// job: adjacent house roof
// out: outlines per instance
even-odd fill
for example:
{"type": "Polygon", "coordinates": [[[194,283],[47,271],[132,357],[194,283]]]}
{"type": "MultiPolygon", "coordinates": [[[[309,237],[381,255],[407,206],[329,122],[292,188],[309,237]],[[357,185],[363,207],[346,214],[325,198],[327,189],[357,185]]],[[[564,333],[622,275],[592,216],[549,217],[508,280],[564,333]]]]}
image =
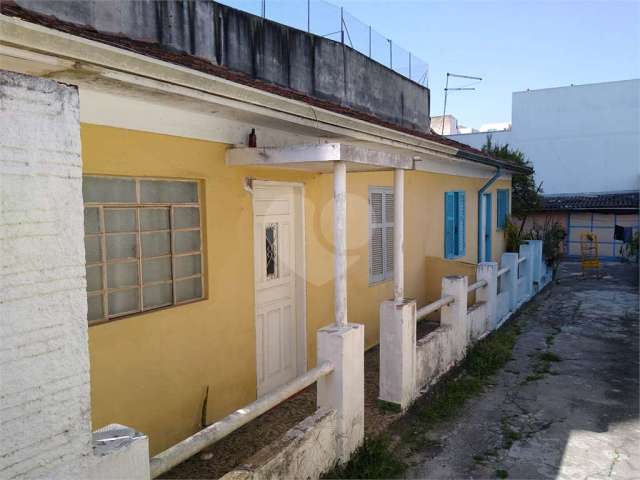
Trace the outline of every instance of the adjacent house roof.
{"type": "Polygon", "coordinates": [[[426,132],[409,128],[386,121],[372,114],[356,110],[337,103],[310,96],[295,90],[254,78],[246,74],[213,63],[205,59],[186,53],[168,49],[159,44],[137,40],[114,34],[101,32],[90,26],[76,24],[60,20],[54,16],[46,15],[28,10],[9,0],[1,0],[0,5],[0,14],[20,18],[26,21],[84,38],[107,44],[160,60],[180,65],[278,95],[296,100],[337,113],[375,124],[457,149],[456,156],[464,160],[500,168],[517,173],[530,174],[534,170],[498,159],[470,146],[437,134],[432,130],[426,132]]]}
{"type": "Polygon", "coordinates": [[[602,211],[638,211],[639,208],[640,196],[639,192],[620,192],[616,193],[587,194],[567,195],[543,195],[542,210],[547,211],[573,211],[580,210],[589,211],[593,210],[602,211]]]}

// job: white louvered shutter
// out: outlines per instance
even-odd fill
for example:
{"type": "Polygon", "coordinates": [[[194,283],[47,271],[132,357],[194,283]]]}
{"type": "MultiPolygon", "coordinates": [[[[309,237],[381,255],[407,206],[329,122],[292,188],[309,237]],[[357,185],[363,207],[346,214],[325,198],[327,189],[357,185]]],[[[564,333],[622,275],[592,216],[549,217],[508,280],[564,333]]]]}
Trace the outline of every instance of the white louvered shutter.
{"type": "Polygon", "coordinates": [[[388,279],[393,277],[393,241],[394,219],[394,196],[392,191],[388,190],[383,192],[384,204],[384,227],[385,231],[384,260],[384,278],[388,279]]]}
{"type": "Polygon", "coordinates": [[[393,274],[393,249],[394,201],[393,190],[387,187],[371,187],[369,190],[369,282],[373,283],[392,278],[393,274]]]}
{"type": "Polygon", "coordinates": [[[369,192],[369,280],[371,284],[380,281],[384,278],[384,233],[383,210],[383,192],[378,189],[371,189],[369,192]]]}

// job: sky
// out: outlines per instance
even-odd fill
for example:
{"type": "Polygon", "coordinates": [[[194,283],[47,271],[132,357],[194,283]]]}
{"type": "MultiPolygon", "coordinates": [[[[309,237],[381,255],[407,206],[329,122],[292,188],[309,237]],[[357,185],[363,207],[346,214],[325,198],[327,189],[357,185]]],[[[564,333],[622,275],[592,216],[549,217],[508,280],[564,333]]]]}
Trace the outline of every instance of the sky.
{"type": "MultiPolygon", "coordinates": [[[[484,123],[511,121],[511,94],[515,91],[628,79],[640,77],[640,1],[574,1],[530,0],[526,1],[390,0],[345,0],[332,2],[344,7],[350,13],[424,60],[429,64],[429,86],[431,90],[431,115],[442,115],[445,80],[447,72],[483,77],[474,91],[450,92],[446,111],[456,116],[461,124],[477,128],[484,123]]],[[[469,80],[450,81],[451,87],[467,85],[469,80]]]]}

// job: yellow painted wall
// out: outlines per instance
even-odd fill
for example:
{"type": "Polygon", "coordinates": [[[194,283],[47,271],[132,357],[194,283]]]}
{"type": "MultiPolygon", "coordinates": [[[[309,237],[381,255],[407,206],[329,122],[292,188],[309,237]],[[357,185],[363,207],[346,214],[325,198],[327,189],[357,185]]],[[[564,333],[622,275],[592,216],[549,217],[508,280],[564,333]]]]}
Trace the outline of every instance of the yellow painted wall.
{"type": "MultiPolygon", "coordinates": [[[[486,183],[486,179],[412,171],[406,174],[405,201],[406,218],[405,223],[405,273],[406,295],[416,299],[419,307],[440,297],[441,277],[447,275],[466,274],[473,271],[477,262],[477,192],[486,183]],[[453,259],[444,259],[444,195],[446,191],[465,190],[466,251],[464,256],[453,259]]],[[[492,261],[498,261],[504,250],[504,239],[502,231],[496,229],[497,214],[496,201],[496,189],[501,188],[511,188],[511,180],[502,179],[495,182],[487,191],[492,193],[492,261]]]]}
{"type": "MultiPolygon", "coordinates": [[[[126,424],[150,435],[152,454],[159,452],[198,430],[205,386],[209,385],[208,421],[213,421],[256,399],[256,376],[252,220],[251,196],[243,189],[245,177],[303,183],[305,187],[305,249],[307,272],[307,363],[314,366],[316,330],[333,322],[332,175],[270,169],[227,167],[224,162],[225,144],[84,124],[81,129],[84,173],[135,176],[199,179],[203,182],[203,208],[207,286],[206,299],[195,303],[140,314],[89,328],[91,367],[93,428],[114,422],[126,424]]],[[[426,257],[443,257],[443,199],[445,189],[467,189],[467,256],[463,260],[471,264],[475,258],[475,193],[484,180],[414,172],[407,174],[406,281],[408,293],[424,304],[429,295],[428,287],[437,275],[458,273],[460,262],[445,261],[437,268],[430,269],[426,257]]],[[[348,174],[348,321],[365,324],[366,347],[378,344],[378,305],[392,295],[392,281],[368,285],[368,186],[392,186],[393,177],[391,171],[348,174]]],[[[494,239],[494,248],[500,248],[494,239]]]]}
{"type": "Polygon", "coordinates": [[[176,137],[90,125],[81,125],[84,173],[198,179],[203,180],[205,196],[203,207],[207,277],[207,299],[199,302],[145,313],[89,328],[91,367],[93,428],[113,422],[127,424],[150,435],[152,453],[160,451],[199,429],[201,409],[205,386],[210,385],[209,420],[218,418],[256,399],[256,371],[254,315],[252,213],[251,197],[243,188],[244,176],[293,181],[312,181],[316,176],[310,174],[224,167],[225,145],[176,137]]]}

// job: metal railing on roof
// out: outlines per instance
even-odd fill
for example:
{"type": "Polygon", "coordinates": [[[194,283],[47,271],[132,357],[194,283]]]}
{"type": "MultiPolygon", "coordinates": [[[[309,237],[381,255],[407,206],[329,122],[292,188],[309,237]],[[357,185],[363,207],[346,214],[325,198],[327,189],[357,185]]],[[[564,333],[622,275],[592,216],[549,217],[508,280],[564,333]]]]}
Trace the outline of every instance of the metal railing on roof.
{"type": "Polygon", "coordinates": [[[301,30],[343,43],[381,64],[414,81],[428,87],[429,67],[427,63],[411,52],[401,47],[380,33],[371,26],[364,23],[343,8],[323,0],[214,0],[219,3],[301,30]]]}

